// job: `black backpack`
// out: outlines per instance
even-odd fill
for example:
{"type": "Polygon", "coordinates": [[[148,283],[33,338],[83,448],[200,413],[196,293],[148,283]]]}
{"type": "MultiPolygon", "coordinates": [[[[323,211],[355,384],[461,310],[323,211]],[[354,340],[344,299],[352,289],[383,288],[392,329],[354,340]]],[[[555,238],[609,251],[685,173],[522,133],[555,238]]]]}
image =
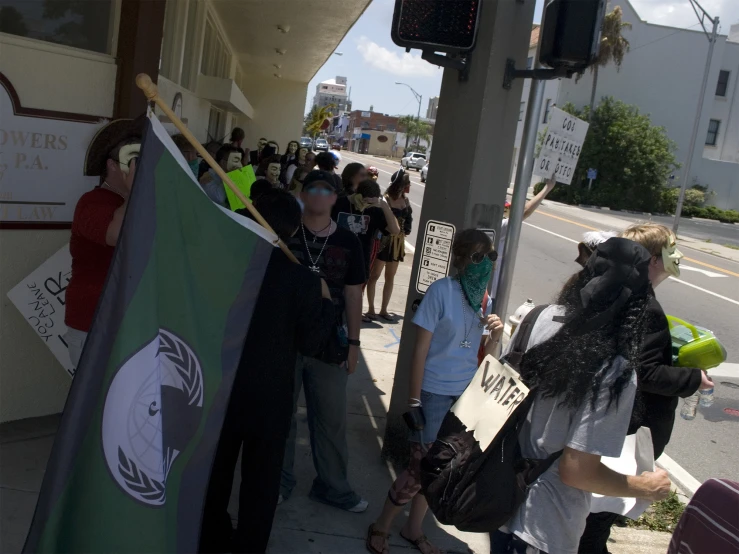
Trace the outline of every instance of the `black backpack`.
{"type": "MultiPolygon", "coordinates": [[[[561,450],[545,460],[530,460],[522,457],[518,439],[520,429],[527,416],[535,395],[533,388],[527,397],[513,412],[487,449],[483,452],[474,436],[452,412],[447,413],[434,443],[421,463],[421,478],[422,490],[434,515],[443,525],[453,525],[463,532],[491,532],[505,524],[524,500],[531,484],[561,455],[561,450]]],[[[535,307],[524,319],[505,361],[518,371],[536,319],[547,305],[535,307]]]]}

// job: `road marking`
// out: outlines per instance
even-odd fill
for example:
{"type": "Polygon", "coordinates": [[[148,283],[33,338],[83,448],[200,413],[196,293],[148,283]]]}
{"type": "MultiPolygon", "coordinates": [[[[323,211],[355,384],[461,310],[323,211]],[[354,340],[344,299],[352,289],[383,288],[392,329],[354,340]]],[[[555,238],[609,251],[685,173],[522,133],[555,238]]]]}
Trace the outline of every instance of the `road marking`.
{"type": "Polygon", "coordinates": [[[716,278],[727,278],[727,275],[722,274],[713,272],[706,270],[682,264],[680,264],[680,271],[685,270],[697,272],[701,273],[709,277],[716,278]]]}
{"type": "MultiPolygon", "coordinates": [[[[535,213],[543,215],[565,222],[590,230],[597,231],[601,231],[601,229],[593,227],[565,218],[548,213],[541,210],[539,210],[535,213]]],[[[739,274],[726,269],[709,264],[689,257],[685,257],[684,260],[713,269],[731,276],[739,277],[739,274]]]]}
{"type": "MultiPolygon", "coordinates": [[[[344,155],[342,156],[346,157],[353,162],[364,163],[367,161],[361,159],[353,158],[349,156],[344,155]]],[[[413,181],[411,178],[412,183],[425,189],[425,185],[417,181],[413,181]]],[[[385,170],[378,167],[378,171],[385,173],[392,176],[394,172],[390,172],[385,170]]],[[[407,173],[410,175],[410,171],[408,169],[407,173]]],[[[384,163],[388,163],[390,162],[386,162],[384,163]]]]}
{"type": "MultiPolygon", "coordinates": [[[[727,297],[701,287],[673,277],[670,277],[669,279],[701,291],[705,293],[739,306],[739,301],[727,297]]],[[[573,243],[578,243],[578,241],[535,225],[525,222],[523,224],[573,243]]]]}

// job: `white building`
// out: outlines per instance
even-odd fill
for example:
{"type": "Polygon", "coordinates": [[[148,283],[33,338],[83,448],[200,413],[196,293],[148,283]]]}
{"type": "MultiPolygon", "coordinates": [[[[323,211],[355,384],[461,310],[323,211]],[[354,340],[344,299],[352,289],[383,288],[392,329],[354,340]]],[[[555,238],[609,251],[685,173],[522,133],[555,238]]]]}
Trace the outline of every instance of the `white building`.
{"type": "Polygon", "coordinates": [[[331,104],[335,105],[334,111],[337,113],[351,111],[351,102],[348,96],[347,89],[347,78],[338,76],[334,79],[330,79],[317,84],[316,87],[316,92],[313,99],[313,106],[324,107],[331,104]]]}
{"type": "MultiPolygon", "coordinates": [[[[246,131],[245,147],[254,148],[260,136],[275,140],[282,146],[300,137],[309,83],[368,5],[370,0],[346,0],[333,7],[327,19],[323,0],[255,0],[240,2],[233,0],[100,0],[76,3],[72,10],[66,0],[25,1],[2,0],[3,19],[0,23],[0,219],[0,405],[0,422],[58,413],[63,408],[71,379],[40,337],[42,331],[19,312],[6,294],[69,241],[72,215],[79,196],[99,182],[82,176],[86,149],[101,119],[134,117],[143,113],[147,102],[133,81],[137,73],[146,72],[158,83],[160,96],[177,112],[200,141],[225,137],[235,125],[246,131]]],[[[57,308],[63,305],[62,292],[50,299],[57,308]]]]}
{"type": "MultiPolygon", "coordinates": [[[[709,43],[702,30],[688,30],[652,24],[642,20],[628,0],[620,0],[617,4],[623,8],[623,21],[632,23],[632,29],[623,31],[630,44],[630,49],[619,72],[611,65],[600,69],[596,93],[597,102],[606,95],[636,106],[643,112],[649,115],[653,124],[666,127],[668,136],[677,144],[676,159],[684,168],[688,150],[709,43]]],[[[714,194],[707,199],[709,203],[725,209],[739,209],[739,88],[736,81],[739,76],[739,25],[734,25],[729,36],[719,34],[714,50],[698,135],[698,142],[692,160],[690,180],[708,186],[714,194]]],[[[562,105],[570,102],[579,107],[589,105],[592,87],[592,75],[589,71],[577,82],[573,79],[563,79],[547,82],[540,125],[544,124],[547,106],[562,105]]],[[[527,81],[522,96],[522,114],[516,141],[516,153],[520,144],[523,122],[530,85],[527,81]]],[[[535,28],[532,33],[530,59],[535,58],[539,30],[535,28]]],[[[679,169],[675,174],[682,179],[682,173],[679,169]]],[[[515,155],[513,165],[518,161],[515,155]]]]}

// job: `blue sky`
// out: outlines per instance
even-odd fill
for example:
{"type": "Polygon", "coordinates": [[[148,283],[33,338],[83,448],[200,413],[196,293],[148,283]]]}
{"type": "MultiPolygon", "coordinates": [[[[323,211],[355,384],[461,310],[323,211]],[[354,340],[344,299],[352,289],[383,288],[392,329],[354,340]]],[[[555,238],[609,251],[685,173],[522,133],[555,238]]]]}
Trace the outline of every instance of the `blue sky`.
{"type": "MultiPolygon", "coordinates": [[[[408,54],[391,41],[390,31],[395,0],[374,0],[344,39],[336,51],[343,52],[342,56],[333,55],[317,73],[309,85],[306,101],[306,112],[310,108],[317,83],[339,75],[347,77],[354,109],[368,110],[372,105],[375,111],[392,115],[407,114],[416,114],[418,107],[415,97],[406,87],[395,85],[396,80],[407,83],[423,96],[420,116],[425,117],[428,99],[439,94],[443,70],[420,59],[420,51],[413,50],[408,54]]],[[[697,20],[687,0],[632,0],[632,4],[643,19],[655,23],[680,27],[694,26],[697,20]]],[[[712,16],[717,14],[722,22],[721,31],[727,34],[730,24],[739,22],[739,0],[701,0],[701,4],[712,16]]],[[[539,22],[544,0],[537,0],[534,21],[539,22]]],[[[619,1],[611,0],[611,5],[617,5],[619,1]]]]}

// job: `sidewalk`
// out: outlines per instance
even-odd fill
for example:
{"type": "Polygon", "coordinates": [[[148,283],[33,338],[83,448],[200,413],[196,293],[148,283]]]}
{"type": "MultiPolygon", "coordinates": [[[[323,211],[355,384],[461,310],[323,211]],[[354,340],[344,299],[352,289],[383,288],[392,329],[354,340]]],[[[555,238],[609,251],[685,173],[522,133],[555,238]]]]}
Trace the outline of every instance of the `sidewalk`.
{"type": "MultiPolygon", "coordinates": [[[[366,514],[352,514],[313,502],[307,498],[314,474],[311,458],[304,402],[300,400],[298,438],[295,469],[299,482],[290,500],[278,507],[269,550],[269,554],[359,554],[365,552],[364,537],[369,525],[380,511],[390,485],[399,469],[385,463],[380,456],[402,325],[402,321],[395,324],[365,324],[362,333],[362,354],[358,371],[349,379],[348,398],[348,437],[350,456],[350,478],[356,490],[371,503],[366,514]]],[[[20,552],[31,518],[58,422],[57,415],[0,425],[0,552],[10,554],[20,552]]],[[[670,538],[669,534],[623,528],[615,528],[608,549],[614,554],[664,554],[670,538]]],[[[430,540],[449,553],[487,553],[489,548],[487,535],[465,533],[439,525],[429,514],[424,527],[430,540]]],[[[390,313],[404,313],[412,262],[410,255],[398,270],[390,313]]],[[[392,552],[414,552],[398,535],[403,520],[399,517],[390,542],[392,552]]],[[[238,488],[234,487],[230,514],[236,514],[238,488]]],[[[376,295],[381,297],[381,280],[376,295]]]]}

